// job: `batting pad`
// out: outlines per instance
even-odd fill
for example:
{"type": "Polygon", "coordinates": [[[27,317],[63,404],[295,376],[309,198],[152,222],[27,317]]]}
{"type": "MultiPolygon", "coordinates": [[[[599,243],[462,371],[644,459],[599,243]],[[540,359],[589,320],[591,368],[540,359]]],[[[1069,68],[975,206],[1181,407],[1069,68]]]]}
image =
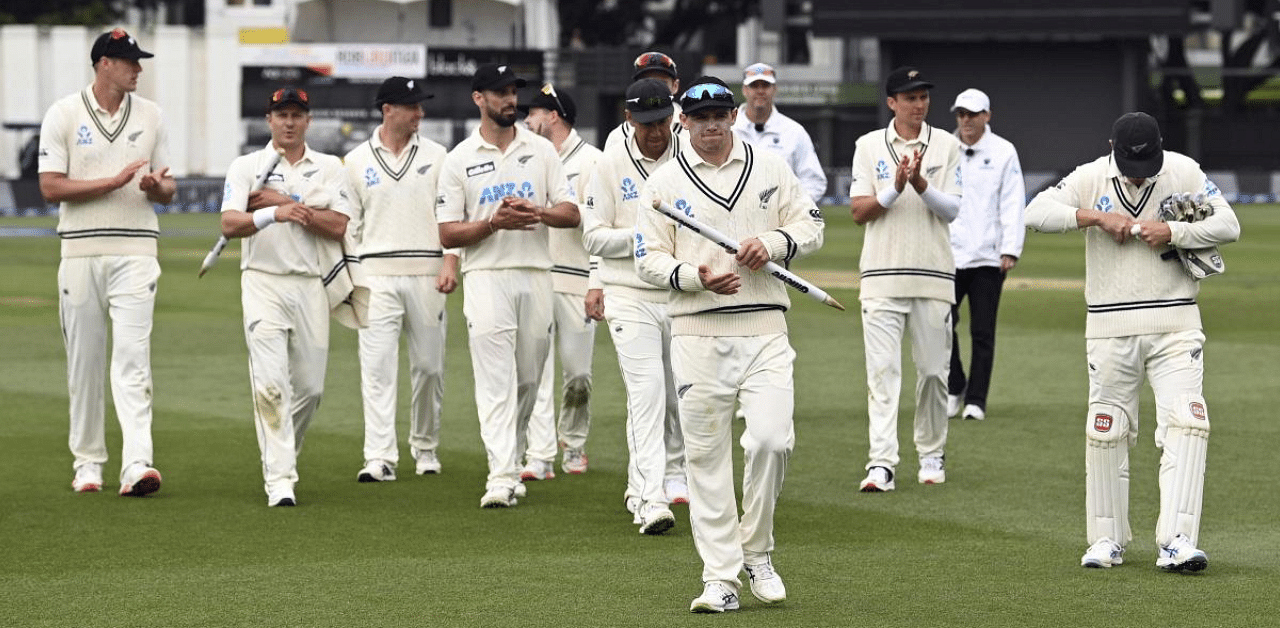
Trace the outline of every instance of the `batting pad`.
{"type": "Polygon", "coordinates": [[[1178,534],[1184,534],[1196,546],[1202,509],[1203,486],[1210,427],[1206,404],[1200,395],[1181,395],[1164,439],[1159,478],[1161,493],[1161,507],[1157,528],[1157,542],[1162,545],[1168,543],[1178,534]]]}
{"type": "Polygon", "coordinates": [[[1089,408],[1086,449],[1086,511],[1088,543],[1093,543],[1105,537],[1123,546],[1127,545],[1132,537],[1128,519],[1129,474],[1128,417],[1124,410],[1118,406],[1107,404],[1091,404],[1089,408]]]}

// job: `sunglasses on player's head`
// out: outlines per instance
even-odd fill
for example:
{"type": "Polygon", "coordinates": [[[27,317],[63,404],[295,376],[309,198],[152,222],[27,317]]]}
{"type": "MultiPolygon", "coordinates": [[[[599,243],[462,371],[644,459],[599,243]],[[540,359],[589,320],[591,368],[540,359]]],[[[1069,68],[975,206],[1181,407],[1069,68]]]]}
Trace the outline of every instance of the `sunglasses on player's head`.
{"type": "Polygon", "coordinates": [[[663,108],[669,106],[671,102],[670,96],[654,96],[652,97],[627,99],[627,103],[634,103],[637,108],[644,110],[651,110],[663,108]]]}
{"type": "Polygon", "coordinates": [[[682,96],[681,100],[701,101],[709,99],[719,101],[733,102],[733,93],[725,86],[713,83],[704,83],[693,86],[686,90],[682,96]]]}
{"type": "Polygon", "coordinates": [[[277,90],[272,94],[271,101],[274,105],[291,96],[304,103],[309,103],[308,96],[304,90],[291,88],[282,88],[277,90]]]}
{"type": "Polygon", "coordinates": [[[658,66],[668,68],[674,68],[676,63],[668,56],[662,53],[656,52],[649,52],[640,55],[635,60],[633,65],[637,69],[647,67],[658,66]]]}
{"type": "Polygon", "coordinates": [[[543,85],[541,92],[542,93],[552,98],[556,105],[558,113],[564,118],[568,119],[568,114],[555,89],[552,83],[548,82],[543,85]]]}

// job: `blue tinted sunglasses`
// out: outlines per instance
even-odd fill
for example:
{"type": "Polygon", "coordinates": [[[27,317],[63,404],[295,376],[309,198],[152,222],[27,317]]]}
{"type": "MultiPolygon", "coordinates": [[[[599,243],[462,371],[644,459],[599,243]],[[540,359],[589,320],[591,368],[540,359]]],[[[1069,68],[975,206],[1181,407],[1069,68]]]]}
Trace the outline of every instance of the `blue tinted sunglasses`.
{"type": "Polygon", "coordinates": [[[703,83],[691,87],[683,94],[681,100],[699,101],[708,99],[733,102],[733,93],[726,87],[718,84],[710,83],[703,83]]]}

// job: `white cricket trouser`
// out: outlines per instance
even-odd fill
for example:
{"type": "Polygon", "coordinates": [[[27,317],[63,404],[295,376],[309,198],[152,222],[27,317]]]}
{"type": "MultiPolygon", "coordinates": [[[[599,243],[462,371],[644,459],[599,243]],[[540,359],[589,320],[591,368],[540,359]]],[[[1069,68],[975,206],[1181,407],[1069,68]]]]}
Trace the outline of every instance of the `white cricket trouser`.
{"type": "Polygon", "coordinates": [[[549,461],[555,458],[557,439],[566,449],[581,449],[585,447],[591,420],[590,398],[592,387],[592,362],[595,337],[596,321],[586,316],[583,295],[555,292],[553,299],[553,329],[557,351],[549,350],[528,431],[528,458],[549,461]],[[555,378],[554,361],[558,352],[562,370],[562,394],[559,421],[555,416],[554,387],[555,378]]]}
{"type": "Polygon", "coordinates": [[[272,274],[244,269],[241,280],[243,312],[257,435],[263,462],[264,487],[269,495],[273,488],[291,488],[297,481],[297,457],[302,448],[305,432],[319,404],[323,390],[329,342],[329,306],[322,282],[318,277],[272,274]]]}
{"type": "Polygon", "coordinates": [[[58,268],[59,310],[67,358],[68,392],[70,403],[69,448],[74,457],[73,468],[89,463],[104,464],[108,458],[105,439],[105,377],[108,330],[112,339],[110,373],[113,399],[122,434],[121,475],[132,464],[153,465],[153,446],[151,433],[153,392],[150,359],[150,345],[156,289],[161,270],[156,258],[147,256],[98,256],[63,258],[58,268]]]}
{"type": "Polygon", "coordinates": [[[626,439],[629,453],[627,489],[624,498],[636,497],[644,502],[667,503],[663,481],[669,477],[685,478],[684,440],[680,426],[677,397],[672,372],[670,321],[667,304],[650,302],[608,293],[605,297],[606,321],[614,344],[627,395],[626,439]]]}
{"type": "MultiPolygon", "coordinates": [[[[1166,436],[1168,431],[1182,423],[1175,415],[1183,410],[1183,400],[1189,396],[1202,400],[1204,335],[1199,329],[1178,332],[1086,340],[1089,369],[1089,406],[1112,405],[1120,407],[1128,419],[1127,442],[1122,443],[1122,452],[1137,443],[1140,389],[1145,375],[1153,390],[1156,409],[1155,445],[1162,449],[1160,527],[1169,527],[1165,531],[1157,530],[1157,543],[1166,544],[1178,533],[1185,534],[1194,544],[1198,538],[1199,516],[1203,485],[1193,483],[1193,494],[1185,496],[1164,494],[1170,491],[1168,476],[1192,472],[1203,477],[1203,457],[1197,461],[1179,459],[1169,450],[1166,436]],[[1178,498],[1191,501],[1192,516],[1179,517],[1178,498]],[[1181,469],[1184,464],[1199,465],[1199,469],[1181,469]]],[[[1124,464],[1124,486],[1100,486],[1093,478],[1115,478],[1116,474],[1087,469],[1086,503],[1100,495],[1109,495],[1126,503],[1114,505],[1118,512],[1127,512],[1127,477],[1128,455],[1124,455],[1116,464],[1124,464]]],[[[1119,536],[1112,539],[1123,545],[1131,536],[1126,516],[1119,526],[1124,529],[1109,531],[1099,525],[1095,536],[1119,536]]]]}
{"type": "Polygon", "coordinates": [[[419,451],[433,451],[437,449],[442,408],[447,315],[445,309],[446,295],[436,290],[436,275],[408,275],[388,276],[370,275],[367,280],[371,290],[367,327],[358,331],[362,394],[364,405],[365,435],[363,454],[366,462],[376,460],[384,461],[394,467],[398,460],[396,416],[400,335],[402,331],[406,334],[411,388],[410,422],[408,439],[412,448],[419,451]]]}
{"type": "Polygon", "coordinates": [[[869,461],[866,467],[881,466],[895,469],[900,460],[897,425],[902,376],[901,355],[904,326],[910,335],[913,359],[917,374],[915,402],[914,439],[919,457],[943,455],[947,436],[948,422],[946,403],[952,336],[950,319],[951,305],[941,300],[922,298],[876,298],[863,300],[861,305],[868,391],[869,425],[869,461]]]}
{"type": "Polygon", "coordinates": [[[467,322],[481,435],[485,445],[489,467],[486,489],[513,488],[519,484],[519,457],[526,449],[526,432],[551,342],[552,308],[552,293],[550,271],[531,269],[503,269],[499,270],[475,270],[465,273],[464,312],[467,322]]]}
{"type": "Polygon", "coordinates": [[[795,355],[784,333],[762,336],[730,337],[673,336],[672,351],[675,381],[680,391],[679,408],[685,443],[690,499],[690,520],[696,548],[704,563],[703,582],[715,580],[736,583],[745,558],[759,560],[774,549],[774,512],[794,442],[793,416],[794,394],[792,367],[795,355]],[[744,452],[742,515],[739,523],[731,450],[735,401],[743,407],[746,427],[740,442],[744,452]]]}

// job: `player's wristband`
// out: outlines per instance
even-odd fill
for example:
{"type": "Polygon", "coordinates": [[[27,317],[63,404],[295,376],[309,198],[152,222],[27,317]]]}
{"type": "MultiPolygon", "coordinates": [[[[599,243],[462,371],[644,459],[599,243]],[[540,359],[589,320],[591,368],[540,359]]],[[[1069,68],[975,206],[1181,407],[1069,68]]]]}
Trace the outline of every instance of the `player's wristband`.
{"type": "Polygon", "coordinates": [[[880,191],[876,196],[877,202],[883,207],[888,208],[900,197],[900,192],[891,185],[880,191]]]}
{"type": "Polygon", "coordinates": [[[252,212],[252,217],[255,227],[260,231],[268,227],[276,222],[276,211],[277,207],[263,208],[252,212]]]}

